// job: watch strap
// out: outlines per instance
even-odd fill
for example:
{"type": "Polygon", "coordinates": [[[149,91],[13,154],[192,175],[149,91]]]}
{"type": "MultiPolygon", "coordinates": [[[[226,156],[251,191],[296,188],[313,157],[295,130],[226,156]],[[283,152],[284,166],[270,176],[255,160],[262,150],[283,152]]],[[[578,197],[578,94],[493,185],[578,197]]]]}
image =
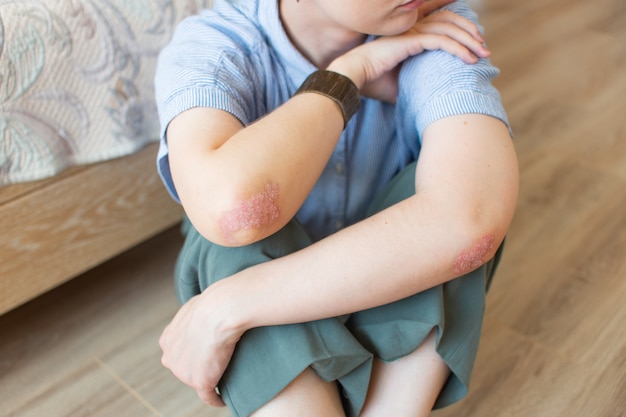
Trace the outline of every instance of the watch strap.
{"type": "Polygon", "coordinates": [[[351,79],[345,76],[335,72],[326,70],[318,70],[309,75],[300,87],[295,94],[310,92],[326,96],[337,103],[342,111],[344,122],[344,128],[352,117],[358,110],[361,102],[359,90],[351,79]]]}

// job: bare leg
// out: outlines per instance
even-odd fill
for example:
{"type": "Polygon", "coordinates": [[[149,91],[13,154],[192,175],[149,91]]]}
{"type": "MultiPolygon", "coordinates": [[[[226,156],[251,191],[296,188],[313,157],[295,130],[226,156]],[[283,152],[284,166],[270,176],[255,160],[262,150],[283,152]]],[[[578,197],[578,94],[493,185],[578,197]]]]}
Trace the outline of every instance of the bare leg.
{"type": "Polygon", "coordinates": [[[308,368],[301,374],[273,399],[249,417],[318,417],[322,416],[327,417],[345,417],[338,391],[337,385],[334,381],[329,383],[322,380],[311,368],[308,368]]]}
{"type": "Polygon", "coordinates": [[[372,377],[365,404],[360,417],[378,417],[383,416],[406,417],[425,417],[429,416],[433,406],[450,373],[449,369],[443,360],[435,351],[435,332],[433,331],[416,351],[394,362],[386,363],[375,359],[372,372],[372,377]]]}

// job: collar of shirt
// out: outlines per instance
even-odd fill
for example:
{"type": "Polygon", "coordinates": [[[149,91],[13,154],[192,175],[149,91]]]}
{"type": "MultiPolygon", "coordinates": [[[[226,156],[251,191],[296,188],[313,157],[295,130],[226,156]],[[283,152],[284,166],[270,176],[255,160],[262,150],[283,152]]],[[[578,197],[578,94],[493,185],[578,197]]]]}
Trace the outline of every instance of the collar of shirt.
{"type": "Polygon", "coordinates": [[[289,38],[285,30],[279,15],[278,1],[257,1],[258,20],[270,46],[276,55],[287,74],[293,85],[294,90],[303,83],[307,76],[317,69],[309,60],[298,51],[289,38]]]}

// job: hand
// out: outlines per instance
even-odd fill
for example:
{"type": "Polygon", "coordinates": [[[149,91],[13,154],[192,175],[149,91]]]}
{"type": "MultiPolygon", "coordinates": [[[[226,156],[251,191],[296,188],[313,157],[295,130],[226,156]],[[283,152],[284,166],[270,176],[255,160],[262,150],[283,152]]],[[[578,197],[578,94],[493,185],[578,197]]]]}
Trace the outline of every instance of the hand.
{"type": "Polygon", "coordinates": [[[399,35],[382,37],[374,41],[360,46],[339,57],[329,65],[328,69],[344,74],[353,80],[363,95],[373,98],[394,103],[398,92],[397,79],[401,63],[408,58],[428,50],[444,50],[458,57],[468,64],[476,63],[479,58],[486,58],[491,54],[483,44],[484,40],[475,24],[469,20],[450,11],[433,12],[454,1],[448,0],[430,0],[420,7],[418,20],[412,28],[399,35]]]}
{"type": "Polygon", "coordinates": [[[221,314],[219,304],[211,298],[213,291],[206,290],[203,294],[194,297],[181,307],[171,322],[165,329],[160,338],[159,343],[163,352],[161,363],[172,372],[179,380],[195,389],[201,400],[212,406],[225,406],[224,402],[215,390],[230,360],[236,344],[243,332],[234,330],[228,324],[228,315],[221,314]],[[219,318],[226,317],[226,321],[219,318]]]}

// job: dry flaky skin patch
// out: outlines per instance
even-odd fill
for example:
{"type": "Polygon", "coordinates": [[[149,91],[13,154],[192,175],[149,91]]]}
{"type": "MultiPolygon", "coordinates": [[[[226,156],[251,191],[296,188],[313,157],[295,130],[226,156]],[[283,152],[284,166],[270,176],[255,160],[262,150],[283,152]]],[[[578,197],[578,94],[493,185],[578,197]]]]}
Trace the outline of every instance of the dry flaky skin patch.
{"type": "Polygon", "coordinates": [[[478,268],[486,262],[488,261],[487,256],[490,254],[494,247],[495,238],[491,235],[485,235],[469,249],[461,253],[457,258],[454,265],[455,272],[459,274],[466,274],[478,268]]]}
{"type": "Polygon", "coordinates": [[[231,243],[237,243],[235,237],[235,233],[244,230],[248,230],[259,229],[270,224],[278,219],[279,215],[279,209],[277,201],[279,194],[279,189],[278,184],[272,183],[268,183],[262,192],[253,195],[246,200],[240,202],[236,208],[224,214],[220,221],[220,226],[224,237],[231,243]]]}

